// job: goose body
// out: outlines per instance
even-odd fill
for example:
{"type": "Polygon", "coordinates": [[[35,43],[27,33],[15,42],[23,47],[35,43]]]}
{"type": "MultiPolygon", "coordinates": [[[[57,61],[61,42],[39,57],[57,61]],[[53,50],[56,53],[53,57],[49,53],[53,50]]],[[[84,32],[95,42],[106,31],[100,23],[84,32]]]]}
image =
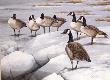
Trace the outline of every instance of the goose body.
{"type": "Polygon", "coordinates": [[[55,19],[54,19],[49,16],[44,16],[43,12],[41,15],[41,17],[39,17],[36,19],[36,23],[42,27],[44,28],[44,34],[45,32],[45,27],[49,27],[49,31],[50,33],[50,28],[52,25],[54,21],[55,23],[55,19]]]}
{"type": "Polygon", "coordinates": [[[60,26],[61,27],[66,21],[66,19],[62,18],[56,17],[56,15],[55,15],[52,17],[58,21],[56,23],[55,21],[52,25],[52,27],[57,27],[57,32],[60,26]]]}
{"type": "Polygon", "coordinates": [[[15,29],[19,30],[19,35],[20,33],[20,29],[24,27],[27,27],[25,22],[19,19],[16,19],[16,14],[13,14],[13,18],[12,16],[8,21],[9,26],[14,30],[14,33],[16,36],[15,29]]]}
{"type": "Polygon", "coordinates": [[[36,19],[36,23],[43,27],[47,27],[51,26],[54,20],[54,19],[48,16],[44,16],[44,19],[41,19],[40,17],[36,19]]]}
{"type": "Polygon", "coordinates": [[[15,29],[19,29],[18,30],[26,26],[26,23],[23,21],[19,19],[15,19],[11,18],[8,20],[8,24],[9,24],[11,28],[15,29]]]}
{"type": "Polygon", "coordinates": [[[65,50],[70,59],[71,60],[82,61],[86,61],[90,62],[90,57],[89,57],[87,52],[86,51],[82,46],[80,43],[76,42],[69,42],[66,46],[65,50]]]}
{"type": "Polygon", "coordinates": [[[96,37],[97,33],[98,33],[97,29],[96,29],[90,25],[86,25],[88,26],[83,27],[85,26],[81,26],[81,32],[85,33],[87,36],[92,37],[96,37]]]}
{"type": "Polygon", "coordinates": [[[99,35],[103,35],[107,38],[108,35],[104,32],[100,30],[96,27],[92,25],[88,25],[86,24],[86,20],[83,16],[83,25],[81,27],[81,32],[86,34],[87,36],[91,37],[91,44],[93,44],[93,40],[99,33],[99,35]]]}
{"type": "Polygon", "coordinates": [[[34,19],[34,15],[30,16],[29,19],[28,26],[31,31],[31,35],[32,35],[32,31],[35,31],[35,35],[36,37],[36,32],[40,29],[40,25],[38,25],[34,19]],[[32,18],[32,16],[33,16],[33,17],[32,18]]]}
{"type": "Polygon", "coordinates": [[[91,62],[90,58],[87,52],[81,44],[77,42],[74,42],[72,34],[70,30],[68,29],[66,29],[63,33],[64,35],[66,31],[67,34],[67,31],[70,31],[68,35],[69,35],[69,39],[68,43],[65,48],[65,50],[70,60],[72,65],[72,69],[74,69],[73,66],[73,60],[77,61],[77,64],[75,68],[76,69],[79,61],[84,61],[91,62]]]}
{"type": "Polygon", "coordinates": [[[74,12],[71,12],[67,15],[71,15],[73,18],[71,23],[70,24],[71,29],[75,31],[76,31],[77,35],[77,40],[79,38],[78,35],[79,32],[81,32],[80,29],[82,25],[82,22],[80,21],[78,20],[80,19],[76,20],[76,16],[74,12]]]}

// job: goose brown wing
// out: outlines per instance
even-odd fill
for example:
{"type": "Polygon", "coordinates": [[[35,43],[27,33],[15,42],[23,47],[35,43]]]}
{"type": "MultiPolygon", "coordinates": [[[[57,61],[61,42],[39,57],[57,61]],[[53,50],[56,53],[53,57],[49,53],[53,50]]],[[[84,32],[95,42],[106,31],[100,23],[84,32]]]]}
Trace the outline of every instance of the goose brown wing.
{"type": "Polygon", "coordinates": [[[49,16],[45,16],[45,18],[55,20],[49,16]]]}
{"type": "Polygon", "coordinates": [[[85,60],[89,62],[91,61],[89,56],[88,55],[86,51],[80,43],[74,42],[69,44],[68,45],[68,46],[70,50],[73,54],[74,60],[75,58],[81,60],[85,60]]]}
{"type": "Polygon", "coordinates": [[[23,21],[19,19],[16,19],[17,21],[23,24],[23,26],[26,26],[26,23],[23,21]]]}
{"type": "Polygon", "coordinates": [[[61,21],[66,22],[66,19],[65,18],[61,18],[57,17],[57,20],[61,21]]]}
{"type": "Polygon", "coordinates": [[[98,32],[99,32],[99,29],[96,27],[92,25],[87,25],[88,28],[92,30],[94,30],[98,32]]]}

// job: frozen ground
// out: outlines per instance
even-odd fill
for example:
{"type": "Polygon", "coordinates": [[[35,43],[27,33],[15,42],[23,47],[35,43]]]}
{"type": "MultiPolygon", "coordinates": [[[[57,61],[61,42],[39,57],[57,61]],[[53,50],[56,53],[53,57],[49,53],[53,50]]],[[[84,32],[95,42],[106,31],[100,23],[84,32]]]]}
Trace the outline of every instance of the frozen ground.
{"type": "MultiPolygon", "coordinates": [[[[23,0],[23,2],[19,1],[11,0],[0,0],[0,48],[0,59],[14,51],[19,50],[27,52],[34,55],[37,60],[39,56],[40,58],[45,51],[45,55],[48,54],[47,58],[51,59],[49,63],[37,71],[35,71],[31,78],[31,80],[39,79],[37,80],[39,80],[51,74],[56,72],[57,73],[65,67],[71,68],[69,67],[71,66],[64,50],[68,37],[67,35],[61,35],[60,33],[66,28],[70,28],[69,24],[72,18],[66,15],[71,11],[75,11],[78,18],[80,15],[84,15],[87,19],[87,24],[92,24],[98,27],[109,34],[110,32],[110,6],[110,1],[108,0],[103,0],[99,1],[93,0],[86,0],[83,2],[76,3],[68,2],[65,0],[62,3],[62,0],[55,0],[53,1],[49,0],[45,0],[41,2],[41,0],[32,0],[26,1],[28,0],[23,0]],[[36,37],[30,37],[30,30],[27,28],[23,28],[21,31],[22,36],[18,37],[11,36],[13,35],[13,30],[8,26],[7,21],[10,16],[14,13],[16,13],[18,18],[22,19],[26,22],[28,21],[28,17],[32,14],[34,14],[36,18],[37,17],[43,12],[47,15],[53,16],[53,14],[56,14],[57,16],[66,18],[68,22],[66,22],[59,30],[61,31],[55,32],[57,28],[52,28],[52,33],[48,34],[43,34],[43,32],[42,28],[37,32],[38,36],[36,37]],[[37,54],[41,54],[42,55],[37,56],[37,54]],[[50,1],[49,2],[49,3],[46,2],[50,1]]],[[[81,76],[86,76],[84,75],[91,74],[88,76],[83,78],[86,80],[91,78],[92,76],[94,80],[98,79],[101,80],[109,80],[107,76],[108,76],[108,72],[110,72],[110,53],[109,55],[110,49],[109,51],[110,45],[110,39],[100,38],[96,38],[95,41],[96,43],[92,46],[88,45],[89,38],[88,38],[84,36],[83,38],[77,42],[79,42],[84,45],[91,57],[92,61],[91,63],[81,62],[79,65],[79,69],[75,71],[68,71],[68,70],[62,75],[68,80],[72,80],[72,78],[76,79],[77,80],[77,76],[79,76],[79,74],[74,74],[80,72],[81,76]],[[102,76],[104,73],[105,70],[106,75],[102,76]],[[87,69],[86,68],[81,68],[80,70],[80,67],[87,67],[87,69]],[[85,72],[83,75],[83,71],[87,71],[87,73],[85,72]],[[68,75],[72,75],[72,77],[68,77],[68,75]],[[90,75],[93,74],[94,72],[94,75],[90,75]]],[[[73,30],[74,38],[76,37],[74,32],[73,30]]],[[[46,29],[46,32],[48,32],[48,29],[46,29]]],[[[58,75],[54,74],[52,74],[56,76],[58,75]]],[[[49,79],[45,79],[43,80],[47,80],[49,79]]]]}
{"type": "MultiPolygon", "coordinates": [[[[59,34],[62,32],[54,32],[50,34],[41,35],[40,38],[42,41],[46,42],[38,45],[33,45],[32,43],[33,47],[31,47],[35,50],[39,53],[40,52],[43,56],[44,52],[48,54],[50,58],[56,55],[60,55],[60,56],[53,58],[48,63],[33,74],[32,79],[33,80],[37,79],[35,78],[41,79],[46,76],[50,74],[55,72],[58,73],[66,67],[66,68],[62,74],[68,80],[72,80],[74,79],[79,80],[84,76],[85,76],[84,79],[85,80],[89,79],[92,80],[93,77],[93,80],[99,79],[105,80],[109,80],[109,77],[108,77],[110,70],[110,55],[109,51],[110,43],[110,39],[104,38],[101,36],[96,36],[98,37],[94,40],[95,42],[95,44],[91,46],[92,45],[89,45],[90,38],[86,37],[82,37],[82,39],[77,41],[79,42],[83,45],[89,54],[91,58],[92,62],[91,63],[85,62],[80,62],[77,70],[70,71],[71,65],[69,60],[65,52],[65,45],[68,43],[66,43],[68,40],[68,35],[63,35],[59,34]],[[42,49],[37,50],[39,45],[40,47],[41,45],[45,45],[40,48],[42,49]],[[77,77],[77,76],[81,75],[81,77],[77,77]],[[71,77],[67,76],[70,75],[71,75],[71,77]],[[47,37],[44,39],[42,38],[47,37]],[[86,75],[89,74],[89,76],[86,75]],[[52,38],[55,37],[57,38],[52,38]],[[102,75],[105,74],[107,75],[102,75]],[[85,70],[85,74],[84,72],[85,70]]],[[[108,33],[108,35],[110,34],[109,31],[110,28],[108,27],[106,27],[106,29],[102,27],[100,27],[100,29],[108,33]]],[[[37,38],[33,41],[34,43],[39,42],[39,35],[37,40],[37,38]]],[[[73,33],[74,35],[74,30],[73,33]]],[[[36,52],[35,54],[37,54],[36,52]]],[[[75,39],[75,36],[74,37],[75,39]]]]}

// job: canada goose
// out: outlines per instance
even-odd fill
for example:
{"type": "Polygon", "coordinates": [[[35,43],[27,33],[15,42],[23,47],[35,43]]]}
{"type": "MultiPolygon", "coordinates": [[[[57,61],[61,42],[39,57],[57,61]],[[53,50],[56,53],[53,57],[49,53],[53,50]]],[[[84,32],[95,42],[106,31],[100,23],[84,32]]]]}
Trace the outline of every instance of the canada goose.
{"type": "Polygon", "coordinates": [[[8,21],[9,26],[14,30],[14,35],[16,35],[16,33],[15,29],[17,29],[19,33],[18,36],[20,33],[20,29],[24,27],[27,27],[25,22],[19,19],[16,19],[16,14],[13,14],[13,18],[12,16],[8,21]]]}
{"type": "Polygon", "coordinates": [[[56,17],[56,15],[55,15],[52,17],[58,21],[56,23],[55,21],[52,25],[52,27],[57,27],[57,32],[60,26],[61,27],[66,21],[66,19],[62,18],[56,17]]]}
{"type": "Polygon", "coordinates": [[[86,20],[84,16],[81,16],[80,19],[83,18],[83,25],[81,27],[81,32],[85,33],[87,36],[91,37],[91,46],[93,44],[93,40],[96,36],[97,34],[102,35],[104,35],[106,39],[108,36],[105,32],[104,32],[100,30],[96,27],[92,25],[88,25],[86,24],[86,20]]]}
{"type": "Polygon", "coordinates": [[[31,31],[31,37],[32,35],[32,31],[35,31],[35,35],[36,37],[36,32],[40,29],[40,25],[37,24],[35,20],[34,15],[31,15],[29,18],[28,26],[31,31]]]}
{"type": "Polygon", "coordinates": [[[40,25],[42,28],[43,26],[44,32],[45,34],[45,27],[49,27],[49,33],[50,31],[50,27],[52,26],[53,22],[55,22],[57,21],[49,16],[44,16],[43,12],[41,15],[42,16],[36,19],[36,23],[40,25]]]}
{"type": "Polygon", "coordinates": [[[74,12],[71,12],[66,16],[71,15],[73,17],[72,22],[70,24],[71,28],[76,31],[77,37],[77,41],[79,39],[78,34],[80,31],[81,33],[80,29],[82,25],[82,22],[78,20],[80,20],[81,19],[76,20],[76,16],[74,12]]]}
{"type": "Polygon", "coordinates": [[[65,34],[66,31],[66,34],[69,30],[68,37],[69,35],[69,40],[67,46],[66,44],[65,50],[71,62],[72,68],[72,70],[77,68],[78,62],[81,61],[85,61],[83,60],[90,62],[91,62],[90,58],[88,54],[81,44],[77,42],[74,42],[73,37],[73,36],[70,29],[65,29],[63,33],[61,34],[65,34]],[[73,60],[76,60],[77,62],[77,63],[74,69],[73,67],[73,60]]]}

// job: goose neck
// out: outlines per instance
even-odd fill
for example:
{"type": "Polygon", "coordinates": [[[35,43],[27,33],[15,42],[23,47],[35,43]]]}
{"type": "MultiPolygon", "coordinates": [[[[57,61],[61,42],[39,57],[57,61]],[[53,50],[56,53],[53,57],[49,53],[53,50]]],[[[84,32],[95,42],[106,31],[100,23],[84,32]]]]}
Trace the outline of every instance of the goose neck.
{"type": "Polygon", "coordinates": [[[73,17],[72,22],[76,22],[76,16],[74,14],[73,17]]]}

